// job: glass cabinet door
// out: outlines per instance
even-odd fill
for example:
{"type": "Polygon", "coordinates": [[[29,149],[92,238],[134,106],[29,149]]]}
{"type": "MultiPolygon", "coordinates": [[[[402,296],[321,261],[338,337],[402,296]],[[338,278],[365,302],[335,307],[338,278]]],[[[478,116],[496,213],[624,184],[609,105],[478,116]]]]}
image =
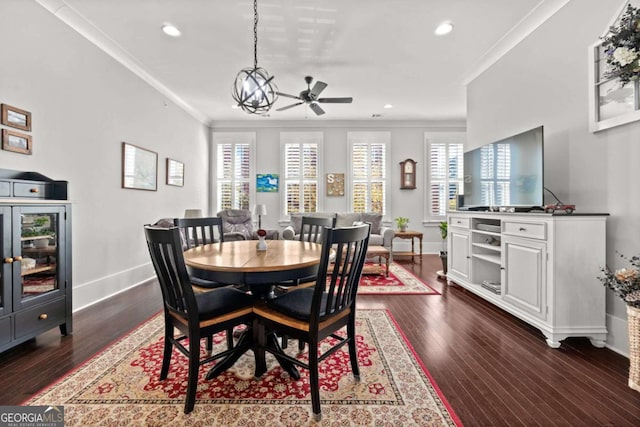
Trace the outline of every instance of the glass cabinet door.
{"type": "Polygon", "coordinates": [[[21,286],[14,288],[15,303],[23,306],[28,304],[28,301],[47,295],[54,297],[60,294],[60,289],[64,287],[58,262],[60,247],[60,236],[64,235],[62,228],[64,227],[63,214],[61,208],[36,208],[24,207],[19,209],[19,250],[21,255],[20,266],[20,274],[21,286]]]}

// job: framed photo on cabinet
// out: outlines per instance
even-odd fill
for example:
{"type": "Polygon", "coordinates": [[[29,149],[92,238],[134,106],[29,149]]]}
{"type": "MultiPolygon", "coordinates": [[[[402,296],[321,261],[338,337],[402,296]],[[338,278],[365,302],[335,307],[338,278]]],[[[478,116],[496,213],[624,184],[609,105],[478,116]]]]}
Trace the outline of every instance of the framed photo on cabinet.
{"type": "Polygon", "coordinates": [[[122,188],[153,191],[157,191],[157,153],[134,145],[122,142],[122,188]]]}

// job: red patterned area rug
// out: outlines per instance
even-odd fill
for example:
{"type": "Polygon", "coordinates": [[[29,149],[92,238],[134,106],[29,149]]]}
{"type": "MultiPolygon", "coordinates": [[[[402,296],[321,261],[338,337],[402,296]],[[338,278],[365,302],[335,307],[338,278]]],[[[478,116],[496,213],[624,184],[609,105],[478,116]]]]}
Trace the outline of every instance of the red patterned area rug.
{"type": "MultiPolygon", "coordinates": [[[[388,295],[405,294],[440,295],[440,293],[419,279],[419,278],[399,264],[391,262],[389,269],[389,276],[387,277],[383,274],[363,274],[358,290],[358,294],[363,295],[388,295]]],[[[367,263],[366,267],[370,269],[379,265],[376,263],[367,263]]],[[[384,269],[384,262],[381,268],[384,269]]]]}
{"type": "MultiPolygon", "coordinates": [[[[300,381],[292,380],[268,354],[267,358],[268,372],[258,379],[253,378],[254,358],[250,350],[232,368],[210,382],[204,378],[210,366],[201,367],[195,410],[189,414],[183,414],[187,367],[187,359],[175,350],[168,378],[164,381],[159,381],[163,344],[163,316],[157,315],[56,383],[28,400],[25,405],[64,405],[66,426],[316,426],[449,426],[462,425],[388,311],[384,310],[359,310],[357,317],[357,342],[361,381],[356,383],[351,373],[347,351],[339,350],[320,364],[320,381],[323,417],[319,424],[312,420],[308,372],[302,368],[300,381]]],[[[225,346],[224,334],[215,336],[215,346],[225,346]]],[[[297,352],[297,343],[290,343],[288,350],[297,352]]]]}

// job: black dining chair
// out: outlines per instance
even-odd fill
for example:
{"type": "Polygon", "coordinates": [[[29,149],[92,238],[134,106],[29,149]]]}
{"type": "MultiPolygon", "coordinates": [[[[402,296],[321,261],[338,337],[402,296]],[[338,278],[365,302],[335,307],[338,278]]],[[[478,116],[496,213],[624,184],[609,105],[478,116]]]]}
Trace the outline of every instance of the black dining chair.
{"type": "MultiPolygon", "coordinates": [[[[322,236],[324,228],[335,228],[336,217],[321,217],[303,216],[301,219],[301,227],[299,237],[299,241],[303,241],[317,243],[322,243],[322,236]]],[[[299,278],[294,281],[278,283],[276,290],[277,294],[290,291],[291,289],[295,289],[301,286],[311,286],[315,283],[316,275],[299,278]]],[[[288,336],[282,336],[282,347],[287,349],[288,343],[288,336]]],[[[305,347],[304,341],[299,341],[298,346],[300,351],[303,351],[305,347]]]]}
{"type": "MultiPolygon", "coordinates": [[[[146,225],[144,229],[148,247],[154,268],[161,288],[164,305],[164,351],[160,379],[165,380],[168,374],[173,345],[188,358],[188,378],[184,412],[189,414],[194,408],[200,366],[230,354],[239,349],[235,347],[201,359],[200,354],[200,338],[209,337],[218,332],[232,330],[234,326],[251,324],[253,318],[252,311],[254,300],[252,296],[231,287],[225,287],[199,293],[194,292],[184,261],[180,232],[178,227],[163,228],[146,225]],[[182,335],[174,338],[174,328],[178,329],[182,335]],[[181,343],[185,339],[189,340],[188,348],[181,343]]],[[[237,344],[241,346],[250,344],[237,344]]]]}
{"type": "Polygon", "coordinates": [[[359,380],[355,334],[356,297],[368,246],[370,227],[370,223],[352,227],[324,229],[322,243],[323,247],[315,287],[294,289],[274,299],[257,304],[254,308],[260,328],[309,343],[308,363],[288,355],[278,346],[277,340],[271,340],[268,346],[263,338],[256,357],[257,363],[264,360],[264,351],[269,352],[296,365],[309,370],[313,414],[316,421],[321,420],[318,368],[319,363],[346,344],[348,345],[351,366],[354,377],[359,380]],[[327,336],[337,340],[336,344],[319,355],[319,345],[327,336]],[[335,333],[346,326],[346,338],[335,333]]]}

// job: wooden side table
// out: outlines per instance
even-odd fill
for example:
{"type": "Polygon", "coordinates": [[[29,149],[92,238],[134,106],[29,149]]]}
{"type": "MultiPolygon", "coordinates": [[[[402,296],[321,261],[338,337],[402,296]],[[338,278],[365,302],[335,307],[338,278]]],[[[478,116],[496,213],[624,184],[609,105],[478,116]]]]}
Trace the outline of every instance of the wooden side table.
{"type": "Polygon", "coordinates": [[[403,232],[401,231],[396,231],[394,237],[394,238],[409,239],[411,240],[411,252],[394,252],[394,255],[405,256],[411,256],[412,262],[415,262],[414,257],[416,255],[415,248],[415,243],[414,238],[418,238],[420,246],[420,250],[417,254],[421,256],[422,252],[423,232],[413,231],[408,230],[403,232]]]}

